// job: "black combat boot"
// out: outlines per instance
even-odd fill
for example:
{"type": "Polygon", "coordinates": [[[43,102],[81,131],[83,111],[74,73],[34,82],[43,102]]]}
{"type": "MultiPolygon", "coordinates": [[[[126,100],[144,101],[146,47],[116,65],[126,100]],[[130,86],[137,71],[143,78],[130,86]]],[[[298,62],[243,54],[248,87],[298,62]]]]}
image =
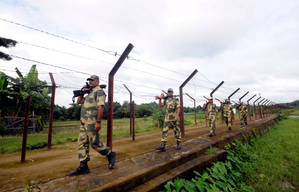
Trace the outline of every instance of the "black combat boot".
{"type": "Polygon", "coordinates": [[[176,150],[180,150],[181,148],[180,141],[177,140],[177,144],[176,148],[175,146],[176,150]]]}
{"type": "Polygon", "coordinates": [[[247,126],[247,121],[245,124],[246,128],[247,126]]]}
{"type": "Polygon", "coordinates": [[[242,128],[243,127],[243,123],[242,122],[240,128],[242,128]]]}
{"type": "Polygon", "coordinates": [[[164,152],[166,151],[165,144],[166,146],[166,142],[162,142],[161,146],[156,148],[158,150],[164,152]]]}
{"type": "Polygon", "coordinates": [[[112,169],[115,163],[116,156],[116,152],[112,151],[111,152],[108,156],[107,154],[107,156],[109,164],[108,167],[110,169],[112,169]]]}
{"type": "Polygon", "coordinates": [[[230,133],[232,130],[230,126],[228,129],[228,133],[230,133]]]}
{"type": "Polygon", "coordinates": [[[210,132],[209,136],[212,137],[212,136],[216,136],[216,133],[214,132],[210,132]]]}
{"type": "Polygon", "coordinates": [[[81,160],[80,165],[76,170],[68,172],[69,177],[70,176],[74,176],[83,174],[87,174],[90,173],[87,163],[88,162],[84,162],[82,161],[81,160]]]}

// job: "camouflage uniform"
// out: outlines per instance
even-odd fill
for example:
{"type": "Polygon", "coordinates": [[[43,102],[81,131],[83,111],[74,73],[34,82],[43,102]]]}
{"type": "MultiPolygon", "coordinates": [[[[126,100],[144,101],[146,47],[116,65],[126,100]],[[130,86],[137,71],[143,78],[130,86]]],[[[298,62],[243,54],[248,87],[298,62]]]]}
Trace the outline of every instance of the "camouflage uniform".
{"type": "Polygon", "coordinates": [[[180,133],[180,128],[177,121],[174,121],[174,119],[177,113],[177,109],[180,107],[180,103],[178,98],[176,97],[172,97],[172,99],[170,99],[168,98],[163,101],[162,106],[165,106],[166,104],[166,113],[163,126],[162,137],[161,141],[166,143],[167,141],[167,137],[168,131],[169,129],[173,129],[177,141],[180,141],[181,138],[180,133]]]}
{"type": "Polygon", "coordinates": [[[206,114],[208,119],[210,129],[210,133],[215,133],[215,127],[216,113],[217,107],[216,109],[216,104],[211,103],[213,104],[208,103],[206,106],[205,111],[206,114]]]}
{"type": "Polygon", "coordinates": [[[83,104],[81,108],[81,117],[80,119],[81,123],[79,136],[78,141],[78,152],[79,160],[85,162],[89,161],[90,160],[89,153],[89,145],[96,151],[100,153],[102,155],[108,155],[109,152],[110,154],[110,148],[100,141],[100,137],[99,132],[95,131],[94,129],[97,118],[99,105],[100,106],[105,106],[105,101],[106,95],[104,91],[98,86],[91,90],[90,94],[85,97],[82,101],[81,104],[83,104]]]}
{"type": "Polygon", "coordinates": [[[233,109],[232,105],[230,103],[226,103],[222,105],[223,112],[223,116],[224,120],[227,125],[227,127],[231,127],[232,126],[231,124],[231,120],[232,118],[231,117],[233,109]]]}
{"type": "Polygon", "coordinates": [[[243,126],[243,122],[247,127],[247,112],[248,114],[247,107],[244,105],[243,105],[239,107],[239,111],[241,116],[241,126],[243,126]]]}

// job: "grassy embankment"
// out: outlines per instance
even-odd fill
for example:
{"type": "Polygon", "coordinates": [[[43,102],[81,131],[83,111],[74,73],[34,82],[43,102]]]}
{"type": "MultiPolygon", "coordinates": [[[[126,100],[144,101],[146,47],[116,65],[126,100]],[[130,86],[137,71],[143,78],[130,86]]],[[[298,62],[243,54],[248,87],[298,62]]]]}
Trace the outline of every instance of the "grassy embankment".
{"type": "MultiPolygon", "coordinates": [[[[295,191],[299,191],[299,147],[298,143],[299,137],[299,118],[289,118],[281,121],[276,124],[269,132],[258,139],[252,146],[251,152],[257,156],[256,162],[246,165],[247,174],[246,172],[247,177],[246,184],[251,186],[257,191],[269,191],[273,192],[277,191],[294,191],[290,187],[292,186],[296,188],[295,191]]],[[[290,115],[299,115],[299,110],[295,110],[294,112],[290,113],[290,115]]]]}
{"type": "MultiPolygon", "coordinates": [[[[79,130],[80,121],[54,121],[53,126],[52,145],[55,145],[55,147],[66,148],[68,147],[67,143],[77,141],[79,130]]],[[[22,136],[14,136],[12,137],[0,137],[0,154],[17,152],[21,151],[22,145],[22,136]]],[[[152,117],[145,118],[135,118],[135,134],[145,134],[151,132],[160,132],[162,128],[157,128],[155,124],[156,122],[152,120],[152,117]]],[[[42,133],[32,134],[28,135],[27,142],[27,150],[46,147],[48,139],[48,128],[47,125],[42,133]]],[[[130,118],[126,118],[122,119],[113,119],[113,137],[116,138],[116,137],[129,136],[130,134],[130,118]]],[[[185,128],[191,127],[195,125],[195,120],[194,113],[185,113],[184,117],[185,119],[185,128]]],[[[102,120],[102,128],[100,132],[100,136],[102,140],[107,138],[107,120],[102,120]]],[[[204,113],[202,112],[196,114],[197,125],[205,125],[204,113]]]]}

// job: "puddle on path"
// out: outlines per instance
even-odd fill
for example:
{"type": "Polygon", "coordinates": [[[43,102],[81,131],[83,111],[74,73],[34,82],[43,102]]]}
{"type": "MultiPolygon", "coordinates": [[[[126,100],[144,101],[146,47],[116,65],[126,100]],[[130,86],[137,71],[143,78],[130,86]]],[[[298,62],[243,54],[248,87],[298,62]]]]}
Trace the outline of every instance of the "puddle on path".
{"type": "Polygon", "coordinates": [[[297,115],[292,115],[287,117],[291,118],[299,118],[299,116],[297,115]]]}

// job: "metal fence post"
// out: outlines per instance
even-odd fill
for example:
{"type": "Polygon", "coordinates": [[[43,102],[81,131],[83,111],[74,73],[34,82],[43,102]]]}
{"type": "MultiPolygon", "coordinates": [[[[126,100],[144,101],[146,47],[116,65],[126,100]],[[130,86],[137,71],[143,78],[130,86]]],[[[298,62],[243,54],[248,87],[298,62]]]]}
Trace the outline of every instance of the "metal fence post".
{"type": "Polygon", "coordinates": [[[255,104],[255,102],[259,100],[261,97],[260,97],[253,102],[253,103],[255,115],[255,121],[257,118],[257,114],[256,109],[257,111],[255,104]]]}
{"type": "Polygon", "coordinates": [[[194,98],[192,97],[187,93],[185,94],[190,97],[194,102],[194,106],[195,120],[195,125],[197,125],[196,120],[196,102],[194,98]]]}
{"type": "Polygon", "coordinates": [[[180,100],[181,109],[180,112],[180,123],[181,137],[184,137],[185,136],[184,123],[184,115],[183,100],[183,88],[191,79],[198,71],[196,68],[189,77],[183,82],[179,88],[180,100]]]}
{"type": "Polygon", "coordinates": [[[248,106],[248,110],[250,119],[251,122],[251,117],[250,106],[249,101],[255,97],[256,95],[256,94],[250,98],[247,102],[248,106]]]}
{"type": "Polygon", "coordinates": [[[29,96],[31,95],[27,96],[26,101],[25,111],[24,124],[23,134],[22,147],[21,162],[25,162],[26,150],[27,141],[28,125],[29,116],[30,106],[31,96],[29,96]]]}
{"type": "Polygon", "coordinates": [[[52,73],[49,73],[52,85],[52,90],[51,101],[50,112],[49,123],[48,138],[48,142],[47,149],[50,150],[51,148],[52,134],[53,120],[53,116],[55,101],[55,94],[56,86],[55,81],[53,77],[52,73]]]}
{"type": "Polygon", "coordinates": [[[132,117],[132,93],[127,87],[125,84],[123,84],[126,89],[127,89],[130,94],[130,137],[132,133],[132,122],[133,124],[132,117]]]}
{"type": "Polygon", "coordinates": [[[131,44],[129,44],[126,48],[121,56],[110,72],[108,78],[108,102],[107,121],[107,147],[108,145],[111,149],[112,151],[113,127],[113,98],[114,80],[114,76],[118,70],[133,48],[134,46],[131,44]]]}
{"type": "Polygon", "coordinates": [[[266,98],[262,99],[259,103],[258,101],[258,109],[260,118],[262,118],[261,112],[261,108],[260,103],[264,101],[265,99],[266,98]]]}

